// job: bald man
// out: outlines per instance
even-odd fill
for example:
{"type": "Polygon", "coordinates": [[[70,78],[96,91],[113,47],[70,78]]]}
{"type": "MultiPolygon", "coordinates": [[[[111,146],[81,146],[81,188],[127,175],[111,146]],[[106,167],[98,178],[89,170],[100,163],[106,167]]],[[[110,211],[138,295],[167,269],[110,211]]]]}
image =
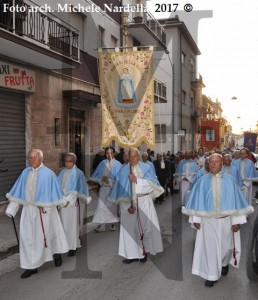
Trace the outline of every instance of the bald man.
{"type": "Polygon", "coordinates": [[[188,200],[186,206],[182,208],[182,213],[190,216],[189,220],[193,227],[197,230],[192,269],[192,273],[206,279],[205,284],[206,287],[212,287],[222,275],[226,276],[229,270],[229,264],[238,268],[241,250],[240,237],[240,224],[246,223],[246,215],[253,212],[253,207],[248,205],[241,191],[240,187],[232,176],[221,171],[223,162],[222,156],[216,153],[209,156],[209,173],[200,177],[193,187],[188,200]]]}
{"type": "Polygon", "coordinates": [[[61,253],[68,252],[69,248],[61,221],[57,209],[58,206],[63,207],[68,205],[57,178],[53,171],[43,165],[43,152],[39,149],[32,149],[28,155],[29,167],[25,168],[15,183],[10,191],[6,196],[10,202],[5,213],[11,217],[15,217],[20,205],[23,207],[20,222],[20,262],[21,268],[26,269],[24,273],[22,273],[21,278],[27,278],[38,272],[38,268],[46,262],[53,260],[53,253],[56,267],[61,266],[62,262],[61,253]]]}
{"type": "Polygon", "coordinates": [[[154,255],[159,252],[163,251],[163,247],[162,242],[158,218],[156,212],[153,202],[153,199],[165,192],[160,185],[152,169],[147,164],[140,162],[140,154],[137,148],[131,148],[129,152],[129,157],[130,163],[122,168],[117,177],[114,185],[109,196],[108,200],[116,204],[120,204],[120,212],[121,222],[119,242],[119,249],[118,254],[125,258],[122,263],[129,264],[135,261],[146,262],[148,252],[154,255]]]}

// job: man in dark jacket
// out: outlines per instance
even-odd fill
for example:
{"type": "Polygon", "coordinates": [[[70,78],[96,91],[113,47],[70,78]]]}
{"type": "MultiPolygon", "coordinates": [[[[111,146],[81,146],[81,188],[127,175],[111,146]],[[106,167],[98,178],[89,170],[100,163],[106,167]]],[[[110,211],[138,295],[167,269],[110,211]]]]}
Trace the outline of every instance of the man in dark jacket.
{"type": "MultiPolygon", "coordinates": [[[[162,153],[158,153],[157,156],[157,160],[153,161],[153,162],[156,172],[157,177],[160,184],[163,188],[165,188],[169,174],[169,162],[166,160],[164,160],[163,155],[162,153]]],[[[164,200],[164,193],[157,198],[156,197],[155,203],[157,203],[161,204],[164,200]]]]}

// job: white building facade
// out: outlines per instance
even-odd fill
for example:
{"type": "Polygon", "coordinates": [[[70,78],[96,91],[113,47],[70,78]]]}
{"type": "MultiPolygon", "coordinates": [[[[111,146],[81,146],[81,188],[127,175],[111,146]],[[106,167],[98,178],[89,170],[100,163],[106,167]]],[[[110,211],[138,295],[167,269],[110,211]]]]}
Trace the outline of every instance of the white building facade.
{"type": "Polygon", "coordinates": [[[177,153],[180,150],[196,149],[198,146],[199,128],[198,123],[202,90],[202,80],[197,77],[197,56],[201,53],[185,25],[177,17],[171,19],[163,20],[159,20],[166,31],[167,43],[167,52],[156,57],[155,65],[155,78],[161,78],[160,82],[156,85],[163,87],[163,92],[160,93],[159,88],[156,88],[155,114],[156,140],[156,151],[177,153]]]}

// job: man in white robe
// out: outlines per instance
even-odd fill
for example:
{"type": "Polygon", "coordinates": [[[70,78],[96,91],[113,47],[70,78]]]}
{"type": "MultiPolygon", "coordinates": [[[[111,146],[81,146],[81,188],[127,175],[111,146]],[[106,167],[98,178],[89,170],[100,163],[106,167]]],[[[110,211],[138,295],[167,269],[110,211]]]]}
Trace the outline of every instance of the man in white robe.
{"type": "Polygon", "coordinates": [[[115,149],[112,147],[106,147],[105,151],[107,159],[101,161],[97,168],[89,179],[89,180],[100,184],[99,196],[97,206],[93,218],[92,222],[100,225],[94,230],[98,233],[106,231],[106,224],[110,224],[109,228],[111,232],[116,230],[115,223],[119,222],[117,206],[107,201],[107,198],[115,180],[117,175],[121,168],[122,164],[114,158],[115,154],[115,149]]]}
{"type": "Polygon", "coordinates": [[[242,148],[240,151],[240,159],[237,160],[234,164],[234,165],[237,169],[240,175],[242,182],[242,190],[248,204],[250,205],[252,201],[253,195],[253,190],[252,188],[253,184],[251,178],[257,178],[258,176],[254,163],[249,159],[248,160],[249,150],[246,148],[242,148]]]}
{"type": "Polygon", "coordinates": [[[52,171],[43,165],[43,152],[39,149],[32,149],[29,154],[29,163],[31,167],[25,168],[6,197],[11,201],[6,210],[6,214],[11,217],[15,216],[21,204],[23,207],[20,222],[20,267],[27,270],[20,277],[27,278],[38,272],[38,268],[47,261],[55,260],[55,265],[59,267],[62,263],[61,253],[65,253],[69,250],[63,227],[61,223],[57,208],[59,206],[65,206],[69,203],[64,199],[62,191],[56,176],[52,171]]]}
{"type": "Polygon", "coordinates": [[[163,247],[158,219],[155,208],[152,200],[164,192],[164,190],[160,185],[152,169],[147,164],[140,162],[140,154],[137,148],[131,148],[129,152],[130,164],[123,167],[119,173],[108,199],[113,203],[120,204],[120,212],[121,222],[118,254],[126,259],[122,261],[127,264],[137,261],[146,262],[148,252],[154,255],[159,252],[163,252],[163,247]],[[131,185],[132,187],[132,194],[131,191],[131,185]]]}
{"type": "Polygon", "coordinates": [[[84,218],[85,209],[85,205],[91,203],[91,197],[89,197],[89,193],[87,184],[86,179],[82,171],[76,166],[76,162],[77,158],[74,153],[67,153],[64,158],[66,167],[62,169],[58,176],[58,179],[62,187],[63,192],[65,195],[74,194],[75,201],[72,204],[71,200],[67,207],[60,209],[60,215],[63,226],[66,236],[69,248],[68,256],[75,256],[77,248],[81,248],[82,229],[84,218]]]}
{"type": "Polygon", "coordinates": [[[239,173],[237,169],[234,165],[232,165],[230,156],[229,154],[225,154],[223,157],[223,161],[222,172],[224,172],[231,175],[232,176],[236,179],[236,181],[241,188],[242,186],[242,181],[239,173]]]}
{"type": "Polygon", "coordinates": [[[196,162],[192,159],[191,158],[191,152],[189,151],[185,151],[185,158],[179,162],[178,167],[177,165],[176,171],[174,175],[175,178],[174,183],[176,186],[177,182],[180,184],[181,202],[182,206],[185,205],[188,196],[188,192],[189,192],[195,179],[196,174],[199,169],[199,168],[196,162]]]}
{"type": "Polygon", "coordinates": [[[189,221],[197,231],[192,268],[192,273],[206,279],[205,284],[206,287],[212,287],[222,275],[226,276],[229,270],[229,264],[235,267],[239,266],[241,248],[240,241],[240,224],[246,223],[246,215],[253,212],[253,207],[247,205],[239,186],[233,177],[221,171],[222,165],[222,156],[219,154],[212,154],[209,158],[209,173],[199,178],[191,190],[190,196],[185,207],[181,208],[183,213],[190,216],[189,221]]]}

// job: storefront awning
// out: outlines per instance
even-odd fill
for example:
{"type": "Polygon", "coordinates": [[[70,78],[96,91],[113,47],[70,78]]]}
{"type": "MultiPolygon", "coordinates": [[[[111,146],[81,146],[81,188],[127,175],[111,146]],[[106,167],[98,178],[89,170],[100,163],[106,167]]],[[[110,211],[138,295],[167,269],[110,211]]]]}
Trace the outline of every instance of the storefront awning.
{"type": "Polygon", "coordinates": [[[95,94],[80,90],[66,90],[68,91],[63,91],[63,98],[69,100],[69,99],[73,100],[77,100],[84,101],[95,106],[99,103],[101,103],[101,99],[100,95],[95,94]]]}

